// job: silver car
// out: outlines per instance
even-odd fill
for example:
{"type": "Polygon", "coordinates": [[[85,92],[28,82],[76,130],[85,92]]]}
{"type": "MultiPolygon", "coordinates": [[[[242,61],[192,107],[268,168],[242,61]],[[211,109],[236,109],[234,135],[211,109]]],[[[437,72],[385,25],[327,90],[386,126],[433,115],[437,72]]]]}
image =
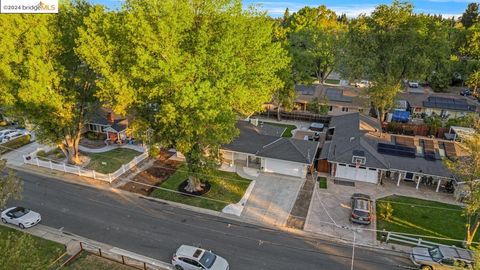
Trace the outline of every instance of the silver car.
{"type": "Polygon", "coordinates": [[[445,246],[441,246],[432,248],[417,247],[413,248],[410,257],[412,262],[422,270],[440,270],[469,269],[473,269],[473,256],[472,251],[455,247],[445,246]]]}
{"type": "Polygon", "coordinates": [[[22,229],[28,228],[33,226],[37,224],[41,221],[41,215],[29,209],[22,207],[12,207],[5,210],[1,213],[1,221],[4,223],[8,223],[19,226],[22,229]]]}
{"type": "Polygon", "coordinates": [[[182,245],[177,250],[172,259],[172,264],[176,270],[228,270],[229,266],[228,262],[223,258],[207,250],[192,246],[182,245]]]}

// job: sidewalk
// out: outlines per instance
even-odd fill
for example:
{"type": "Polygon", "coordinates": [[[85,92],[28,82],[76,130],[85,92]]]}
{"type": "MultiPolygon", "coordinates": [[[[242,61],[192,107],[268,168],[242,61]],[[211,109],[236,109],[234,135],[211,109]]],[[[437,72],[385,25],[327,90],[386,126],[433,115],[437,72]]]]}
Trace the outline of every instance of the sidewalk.
{"type": "Polygon", "coordinates": [[[56,229],[40,224],[28,229],[22,230],[15,226],[1,224],[4,226],[15,229],[22,232],[28,233],[35,236],[58,243],[62,244],[66,246],[66,250],[69,255],[76,255],[80,250],[80,243],[82,243],[97,247],[104,251],[121,256],[123,255],[138,261],[143,262],[156,267],[155,269],[162,270],[172,270],[171,264],[121,249],[99,242],[56,229]]]}

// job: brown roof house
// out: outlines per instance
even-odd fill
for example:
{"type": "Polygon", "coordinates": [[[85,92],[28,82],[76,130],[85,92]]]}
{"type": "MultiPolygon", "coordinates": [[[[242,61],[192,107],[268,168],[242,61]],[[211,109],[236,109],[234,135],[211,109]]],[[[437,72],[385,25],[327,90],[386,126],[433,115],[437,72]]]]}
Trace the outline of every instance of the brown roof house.
{"type": "Polygon", "coordinates": [[[125,140],[127,136],[126,131],[128,127],[128,119],[116,115],[111,111],[102,107],[101,109],[94,113],[87,122],[85,126],[85,130],[97,133],[102,133],[107,135],[107,140],[114,142],[121,142],[125,140]]]}

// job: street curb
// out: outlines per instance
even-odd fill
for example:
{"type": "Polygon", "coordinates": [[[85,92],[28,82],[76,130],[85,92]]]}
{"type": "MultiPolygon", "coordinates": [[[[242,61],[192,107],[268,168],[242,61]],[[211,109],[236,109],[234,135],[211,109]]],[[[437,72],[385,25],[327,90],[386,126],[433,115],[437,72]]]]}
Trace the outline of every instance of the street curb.
{"type": "MultiPolygon", "coordinates": [[[[114,189],[116,193],[121,193],[126,196],[135,197],[151,201],[155,201],[164,204],[197,213],[205,214],[210,216],[224,218],[232,221],[244,223],[256,226],[260,228],[282,232],[290,233],[292,236],[297,237],[309,238],[313,240],[320,240],[333,242],[341,244],[351,244],[351,241],[333,236],[328,234],[323,234],[300,230],[293,228],[289,228],[285,226],[279,226],[266,224],[246,218],[241,218],[234,215],[224,213],[208,209],[188,205],[143,195],[127,191],[112,187],[109,183],[105,183],[105,185],[93,185],[80,181],[76,182],[56,175],[42,172],[35,170],[30,171],[22,167],[8,165],[9,168],[43,177],[47,177],[62,181],[69,183],[110,192],[114,189]]],[[[390,250],[379,246],[368,246],[359,244],[355,244],[372,250],[383,250],[388,251],[390,250]]],[[[78,175],[74,177],[81,178],[78,175]]]]}

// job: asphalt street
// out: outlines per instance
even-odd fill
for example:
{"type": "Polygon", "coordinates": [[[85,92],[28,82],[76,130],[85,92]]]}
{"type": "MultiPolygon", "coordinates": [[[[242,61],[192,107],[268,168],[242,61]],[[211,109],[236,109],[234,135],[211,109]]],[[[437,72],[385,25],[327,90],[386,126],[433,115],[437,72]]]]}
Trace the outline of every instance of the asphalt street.
{"type": "MultiPolygon", "coordinates": [[[[211,250],[228,260],[232,270],[250,270],[254,269],[275,270],[310,269],[330,269],[335,270],[352,269],[352,245],[337,243],[333,241],[299,237],[288,233],[181,209],[167,204],[140,198],[134,194],[126,195],[115,190],[107,191],[74,184],[33,174],[17,172],[24,181],[24,192],[21,202],[12,202],[8,205],[20,204],[40,213],[42,217],[42,224],[56,228],[61,228],[65,231],[160,260],[169,261],[178,246],[182,244],[198,245],[211,250]]],[[[367,249],[357,247],[354,252],[353,269],[373,270],[388,269],[403,269],[411,267],[407,255],[398,252],[367,249]]]]}

